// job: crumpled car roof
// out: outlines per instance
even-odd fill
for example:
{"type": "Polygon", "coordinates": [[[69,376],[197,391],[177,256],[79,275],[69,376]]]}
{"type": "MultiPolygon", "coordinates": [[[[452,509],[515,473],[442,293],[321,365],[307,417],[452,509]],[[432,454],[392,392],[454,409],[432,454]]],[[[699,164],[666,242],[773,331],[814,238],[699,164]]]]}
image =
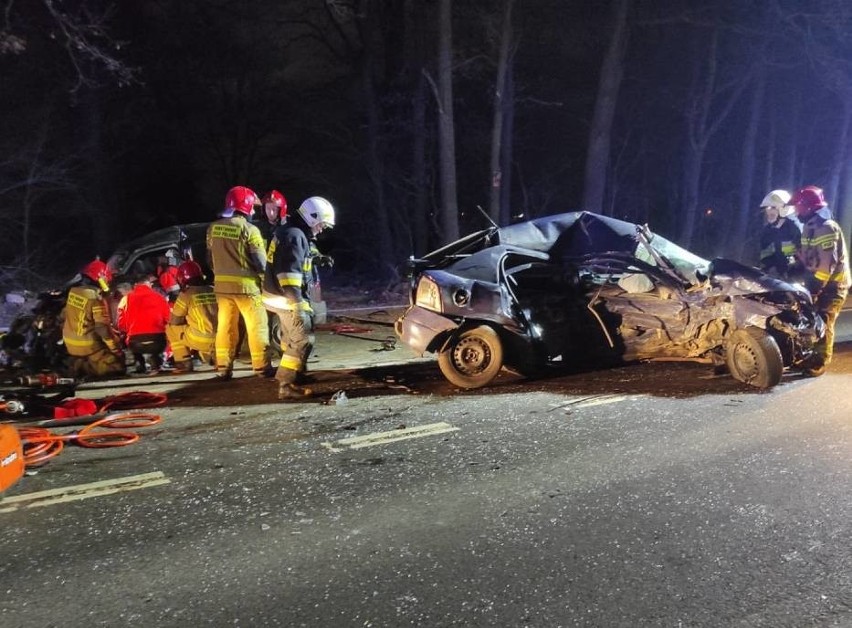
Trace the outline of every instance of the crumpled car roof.
{"type": "Polygon", "coordinates": [[[582,211],[548,216],[504,227],[498,229],[496,235],[498,242],[548,253],[554,258],[580,256],[590,254],[608,252],[619,252],[632,253],[637,247],[636,224],[609,217],[582,211]]]}
{"type": "Polygon", "coordinates": [[[171,226],[154,231],[124,243],[118,247],[118,251],[127,251],[161,245],[178,244],[181,240],[181,232],[190,240],[203,239],[207,228],[210,223],[207,223],[193,223],[171,226]]]}

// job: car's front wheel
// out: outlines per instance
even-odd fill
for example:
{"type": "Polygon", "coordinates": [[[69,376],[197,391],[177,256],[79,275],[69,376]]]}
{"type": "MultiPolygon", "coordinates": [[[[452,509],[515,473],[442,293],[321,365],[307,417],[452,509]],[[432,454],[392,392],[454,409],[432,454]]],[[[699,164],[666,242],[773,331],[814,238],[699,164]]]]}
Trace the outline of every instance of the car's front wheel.
{"type": "Polygon", "coordinates": [[[777,343],[765,330],[754,327],[750,327],[743,329],[738,329],[731,334],[727,344],[726,363],[731,374],[737,380],[759,388],[768,388],[774,386],[780,382],[784,367],[782,355],[777,343]]]}
{"type": "Polygon", "coordinates": [[[499,337],[494,329],[486,325],[482,325],[461,332],[453,337],[438,355],[438,363],[441,371],[448,381],[459,387],[469,389],[480,388],[490,383],[499,373],[503,365],[503,348],[499,337]]]}

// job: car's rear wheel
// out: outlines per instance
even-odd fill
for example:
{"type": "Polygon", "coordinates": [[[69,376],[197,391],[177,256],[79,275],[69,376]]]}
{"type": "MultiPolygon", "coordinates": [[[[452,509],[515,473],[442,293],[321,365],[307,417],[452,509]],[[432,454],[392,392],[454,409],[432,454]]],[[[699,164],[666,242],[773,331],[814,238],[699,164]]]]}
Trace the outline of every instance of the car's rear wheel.
{"type": "Polygon", "coordinates": [[[482,325],[461,332],[453,337],[438,355],[438,362],[441,372],[451,383],[462,388],[472,389],[487,385],[497,376],[503,365],[503,348],[499,337],[494,329],[486,325],[482,325]]]}
{"type": "Polygon", "coordinates": [[[726,363],[731,374],[734,378],[749,385],[761,388],[769,388],[780,382],[784,367],[781,352],[775,340],[764,330],[754,327],[735,330],[727,342],[726,363]]]}
{"type": "Polygon", "coordinates": [[[280,357],[282,353],[280,320],[277,314],[268,311],[269,346],[274,358],[280,357]]]}

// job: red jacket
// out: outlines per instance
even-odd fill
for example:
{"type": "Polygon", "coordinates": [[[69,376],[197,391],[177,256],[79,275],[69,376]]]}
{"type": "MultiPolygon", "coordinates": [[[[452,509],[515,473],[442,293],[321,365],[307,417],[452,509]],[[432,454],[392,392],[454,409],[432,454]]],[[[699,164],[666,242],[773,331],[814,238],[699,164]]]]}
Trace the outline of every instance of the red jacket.
{"type": "Polygon", "coordinates": [[[177,280],[178,271],[176,266],[167,266],[159,272],[158,281],[161,287],[168,297],[172,300],[177,297],[177,295],[180,291],[180,287],[177,280]]]}
{"type": "Polygon", "coordinates": [[[165,328],[170,315],[170,307],[165,297],[146,284],[137,284],[126,296],[126,303],[119,307],[118,322],[119,329],[126,333],[128,339],[141,334],[154,334],[165,333],[165,328]]]}

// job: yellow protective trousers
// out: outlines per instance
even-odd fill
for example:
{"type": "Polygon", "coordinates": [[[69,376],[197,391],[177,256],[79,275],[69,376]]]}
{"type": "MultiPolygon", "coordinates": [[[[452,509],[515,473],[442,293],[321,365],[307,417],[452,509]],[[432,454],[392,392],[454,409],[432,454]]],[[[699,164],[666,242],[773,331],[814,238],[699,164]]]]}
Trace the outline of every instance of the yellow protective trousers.
{"type": "Polygon", "coordinates": [[[126,375],[126,366],[124,361],[119,354],[111,352],[107,348],[103,346],[84,356],[69,356],[71,370],[74,377],[83,378],[92,377],[97,378],[126,375]]]}
{"type": "Polygon", "coordinates": [[[215,338],[208,336],[201,336],[194,334],[192,328],[188,325],[176,325],[170,324],[166,326],[166,335],[172,350],[175,362],[183,362],[191,358],[191,351],[195,350],[199,353],[202,361],[207,362],[214,355],[215,349],[215,338]]]}
{"type": "Polygon", "coordinates": [[[239,336],[239,317],[242,316],[245,322],[246,332],[253,370],[258,374],[270,369],[268,319],[260,294],[253,295],[245,294],[223,294],[217,293],[218,317],[216,339],[216,359],[217,371],[222,372],[232,371],[235,358],[238,350],[239,336]]]}

